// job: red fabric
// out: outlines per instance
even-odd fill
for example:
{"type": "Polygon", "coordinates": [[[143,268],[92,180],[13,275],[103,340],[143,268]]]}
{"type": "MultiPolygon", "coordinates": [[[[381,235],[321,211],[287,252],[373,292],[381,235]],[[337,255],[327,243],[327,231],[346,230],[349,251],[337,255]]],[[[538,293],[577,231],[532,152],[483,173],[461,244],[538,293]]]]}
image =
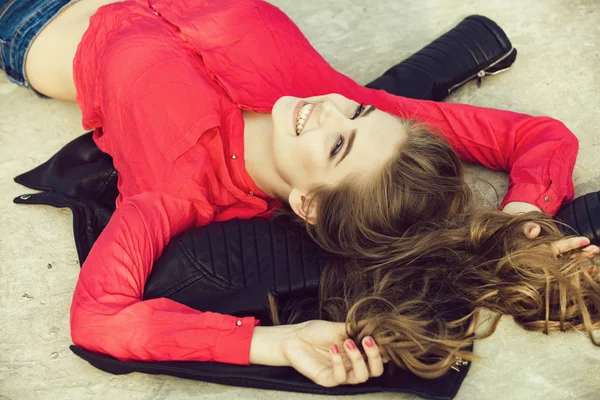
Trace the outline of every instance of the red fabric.
{"type": "Polygon", "coordinates": [[[118,208],[84,264],[74,294],[71,312],[72,341],[80,346],[125,360],[209,360],[246,365],[255,319],[200,312],[166,299],[141,301],[147,276],[167,243],[175,234],[219,220],[265,216],[279,204],[268,199],[254,184],[244,168],[242,109],[268,113],[277,99],[284,95],[307,97],[336,92],[388,112],[433,124],[448,138],[463,160],[510,172],[509,191],[500,207],[511,201],[528,201],[553,216],[563,201],[573,199],[574,189],[571,177],[578,149],[578,139],[561,123],[553,119],[465,105],[411,100],[363,87],[335,70],[320,56],[290,19],[274,6],[255,0],[135,0],[103,6],[91,19],[74,61],[74,76],[85,129],[94,129],[97,145],[112,156],[120,177],[118,208]]]}

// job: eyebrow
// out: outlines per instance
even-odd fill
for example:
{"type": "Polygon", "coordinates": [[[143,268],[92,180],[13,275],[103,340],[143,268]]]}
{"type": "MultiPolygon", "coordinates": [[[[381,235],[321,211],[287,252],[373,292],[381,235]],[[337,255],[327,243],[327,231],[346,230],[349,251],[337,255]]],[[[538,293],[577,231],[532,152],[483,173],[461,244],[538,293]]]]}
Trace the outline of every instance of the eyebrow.
{"type": "MultiPolygon", "coordinates": [[[[347,146],[346,146],[342,155],[338,160],[335,166],[337,166],[347,155],[351,150],[356,136],[356,129],[353,129],[351,132],[349,137],[347,146]]],[[[368,107],[366,111],[361,114],[358,118],[366,117],[371,112],[377,108],[373,105],[372,105],[368,107]]]]}
{"type": "Polygon", "coordinates": [[[377,108],[373,105],[372,105],[367,108],[367,109],[363,114],[359,116],[359,118],[364,117],[365,117],[371,112],[377,108]]]}

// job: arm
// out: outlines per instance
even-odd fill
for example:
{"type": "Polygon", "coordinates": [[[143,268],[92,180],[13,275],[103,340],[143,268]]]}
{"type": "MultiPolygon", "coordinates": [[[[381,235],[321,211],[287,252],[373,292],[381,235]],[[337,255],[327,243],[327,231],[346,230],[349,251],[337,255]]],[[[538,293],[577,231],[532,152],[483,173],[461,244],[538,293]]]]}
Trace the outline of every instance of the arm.
{"type": "Polygon", "coordinates": [[[198,210],[193,202],[174,198],[165,194],[148,192],[126,199],[115,213],[93,248],[82,268],[75,291],[71,309],[71,335],[74,343],[89,350],[111,355],[121,360],[150,360],[213,361],[241,364],[250,363],[277,366],[291,366],[318,384],[329,386],[360,383],[383,373],[383,363],[377,345],[369,338],[363,339],[364,350],[368,357],[366,362],[355,344],[349,345],[344,323],[310,321],[294,325],[255,328],[255,318],[241,318],[209,312],[201,312],[165,298],[142,301],[143,288],[154,262],[158,258],[171,237],[191,228],[211,222],[213,215],[205,205],[198,210]]]}
{"type": "Polygon", "coordinates": [[[213,217],[210,206],[176,198],[160,193],[144,193],[128,199],[119,207],[94,246],[82,268],[75,291],[71,308],[71,334],[74,343],[90,350],[108,354],[122,360],[178,360],[215,361],[240,364],[248,364],[249,350],[255,322],[253,317],[241,318],[209,312],[198,311],[165,298],[141,301],[145,283],[154,262],[160,255],[171,237],[191,228],[209,223],[213,217]]]}
{"type": "Polygon", "coordinates": [[[506,204],[502,210],[503,212],[514,215],[522,213],[525,213],[533,211],[539,212],[543,212],[541,209],[529,203],[523,202],[511,202],[506,204]]]}
{"type": "Polygon", "coordinates": [[[400,98],[399,104],[401,115],[406,118],[411,118],[431,124],[437,128],[445,135],[464,161],[479,163],[491,169],[509,172],[509,182],[507,194],[500,205],[500,209],[513,202],[524,202],[532,205],[552,216],[557,212],[563,202],[572,200],[574,195],[572,175],[579,147],[578,140],[566,126],[557,120],[542,116],[538,117],[507,111],[460,104],[431,102],[400,98]]]}
{"type": "MultiPolygon", "coordinates": [[[[102,150],[110,153],[120,174],[120,192],[124,199],[90,253],[83,267],[76,287],[71,310],[71,330],[74,343],[90,350],[109,354],[121,360],[177,360],[214,361],[242,364],[248,364],[249,349],[255,322],[254,318],[237,318],[210,312],[200,312],[165,298],[142,301],[145,284],[154,263],[172,237],[186,230],[210,223],[214,217],[214,208],[202,195],[200,190],[194,190],[193,201],[182,199],[191,197],[185,185],[196,186],[185,173],[193,165],[200,167],[210,149],[199,143],[207,131],[218,125],[220,120],[219,99],[199,57],[192,53],[168,24],[156,23],[158,17],[149,11],[150,17],[142,18],[135,24],[122,24],[117,15],[105,14],[96,17],[98,23],[117,25],[98,50],[97,58],[83,58],[78,61],[87,66],[78,95],[84,114],[84,123],[93,127],[102,126],[102,131],[94,137],[102,150]],[[181,157],[193,146],[198,157],[181,157]],[[177,199],[160,191],[173,190],[181,194],[177,199]]],[[[209,141],[216,136],[214,130],[206,134],[209,141]]]]}

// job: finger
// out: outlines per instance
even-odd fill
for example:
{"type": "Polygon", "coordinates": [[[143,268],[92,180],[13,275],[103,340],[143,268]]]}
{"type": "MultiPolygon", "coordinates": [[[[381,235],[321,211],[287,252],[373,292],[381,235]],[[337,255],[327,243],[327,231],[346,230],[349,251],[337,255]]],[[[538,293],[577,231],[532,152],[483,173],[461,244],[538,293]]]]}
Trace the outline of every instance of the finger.
{"type": "Polygon", "coordinates": [[[553,249],[556,255],[559,255],[578,248],[589,245],[590,242],[588,238],[579,236],[581,237],[577,237],[559,240],[552,243],[553,249]]]}
{"type": "Polygon", "coordinates": [[[599,246],[591,245],[589,246],[588,246],[581,250],[587,255],[587,256],[591,258],[592,257],[600,252],[600,249],[597,247],[599,246]]]}
{"type": "Polygon", "coordinates": [[[541,227],[536,223],[530,222],[526,222],[524,225],[524,233],[527,238],[531,239],[535,238],[539,235],[541,231],[541,227]]]}
{"type": "Polygon", "coordinates": [[[365,352],[367,356],[369,371],[371,377],[378,377],[382,375],[384,370],[384,363],[382,358],[378,347],[375,343],[372,337],[368,336],[362,341],[365,352]]]}
{"type": "Polygon", "coordinates": [[[331,358],[333,369],[333,378],[336,384],[338,385],[346,382],[347,376],[342,357],[339,351],[338,345],[333,344],[330,349],[331,358]]]}
{"type": "Polygon", "coordinates": [[[595,261],[593,257],[593,256],[587,261],[586,265],[588,269],[588,273],[593,277],[596,277],[594,276],[598,275],[599,271],[598,267],[594,261],[595,261]]]}
{"type": "Polygon", "coordinates": [[[346,353],[352,364],[352,369],[348,375],[346,383],[356,384],[354,383],[362,383],[367,381],[369,377],[369,371],[366,363],[361,353],[354,342],[349,339],[344,342],[346,353]]]}

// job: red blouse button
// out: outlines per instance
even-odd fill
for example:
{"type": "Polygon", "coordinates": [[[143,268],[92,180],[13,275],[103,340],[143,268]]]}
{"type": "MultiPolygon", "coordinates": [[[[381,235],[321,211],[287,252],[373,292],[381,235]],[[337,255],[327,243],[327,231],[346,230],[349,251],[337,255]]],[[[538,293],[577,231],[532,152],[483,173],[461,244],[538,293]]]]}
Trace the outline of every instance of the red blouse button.
{"type": "Polygon", "coordinates": [[[237,326],[240,327],[242,326],[242,321],[240,320],[239,319],[236,323],[237,326]]]}

